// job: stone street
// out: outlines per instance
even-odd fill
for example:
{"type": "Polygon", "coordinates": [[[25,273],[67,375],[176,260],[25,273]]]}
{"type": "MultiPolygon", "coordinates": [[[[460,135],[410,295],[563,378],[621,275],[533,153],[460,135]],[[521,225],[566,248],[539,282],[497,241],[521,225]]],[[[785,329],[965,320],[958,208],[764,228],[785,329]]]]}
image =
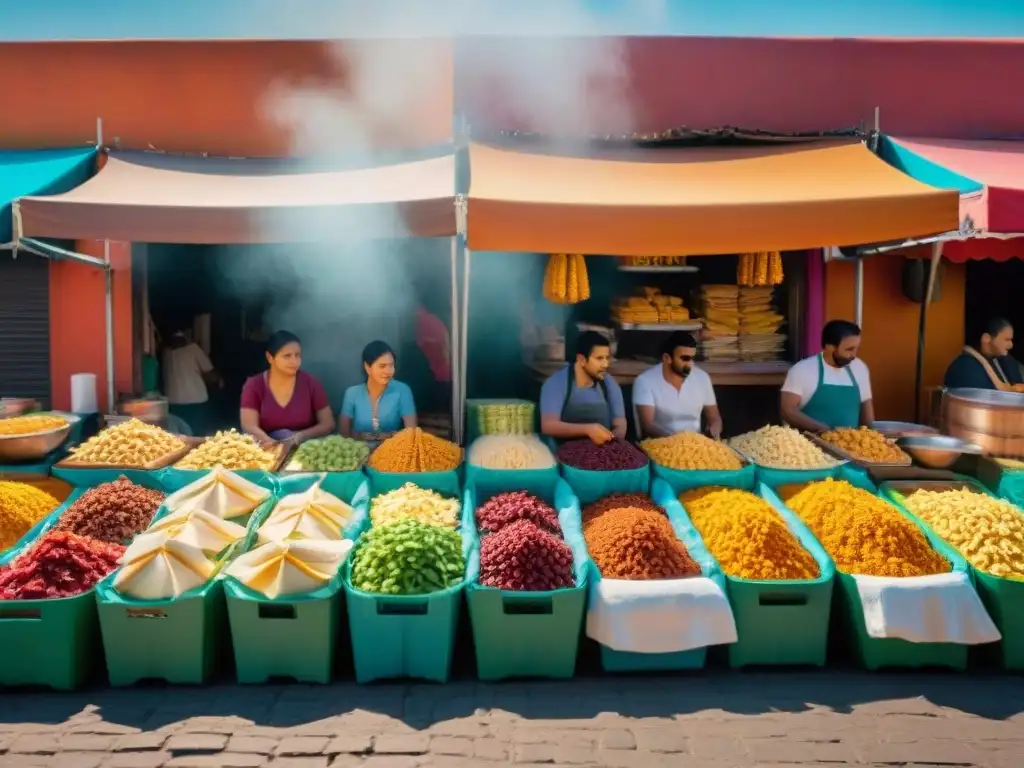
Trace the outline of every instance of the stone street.
{"type": "Polygon", "coordinates": [[[788,766],[875,766],[1020,768],[1024,763],[1024,684],[1012,677],[917,674],[886,675],[849,672],[779,672],[765,673],[708,672],[692,676],[582,678],[565,682],[483,684],[464,681],[438,686],[425,684],[214,686],[199,688],[149,687],[122,690],[98,689],[69,694],[7,691],[0,698],[0,767],[97,768],[328,768],[460,768],[517,765],[604,766],[611,768],[762,768],[788,766]]]}

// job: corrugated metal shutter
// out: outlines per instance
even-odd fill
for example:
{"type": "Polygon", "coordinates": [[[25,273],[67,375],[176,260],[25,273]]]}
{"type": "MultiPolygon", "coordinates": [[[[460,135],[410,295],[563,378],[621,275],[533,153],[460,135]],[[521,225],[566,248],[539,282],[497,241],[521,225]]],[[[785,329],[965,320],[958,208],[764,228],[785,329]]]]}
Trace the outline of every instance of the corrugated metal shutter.
{"type": "Polygon", "coordinates": [[[49,263],[47,259],[22,252],[15,258],[7,251],[0,251],[0,396],[37,398],[48,406],[51,392],[50,371],[49,293],[49,263]]]}

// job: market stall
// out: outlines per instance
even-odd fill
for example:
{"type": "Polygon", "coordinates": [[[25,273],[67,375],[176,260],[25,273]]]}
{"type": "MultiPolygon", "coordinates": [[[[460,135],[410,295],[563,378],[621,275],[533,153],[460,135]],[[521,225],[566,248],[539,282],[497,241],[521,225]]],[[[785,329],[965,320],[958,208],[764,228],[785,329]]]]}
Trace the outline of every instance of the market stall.
{"type": "Polygon", "coordinates": [[[965,141],[903,138],[883,136],[880,143],[880,154],[888,163],[923,183],[957,192],[959,196],[959,227],[931,238],[917,239],[888,249],[897,250],[924,243],[931,247],[929,276],[925,299],[922,303],[915,388],[917,412],[921,413],[922,366],[925,344],[925,322],[941,259],[959,263],[981,260],[1005,261],[1024,257],[1024,143],[1015,141],[965,141]]]}
{"type": "MultiPolygon", "coordinates": [[[[145,243],[224,244],[296,243],[301,244],[382,239],[454,237],[455,232],[454,157],[447,153],[421,160],[358,168],[311,166],[308,161],[216,158],[133,152],[109,152],[102,170],[92,179],[64,195],[24,197],[15,202],[15,235],[20,243],[36,244],[39,238],[94,239],[145,243]]],[[[109,402],[114,402],[112,377],[108,377],[109,402]]],[[[108,353],[112,348],[112,325],[108,323],[108,353]]],[[[450,263],[455,266],[454,244],[450,263]]]]}
{"type": "Polygon", "coordinates": [[[12,236],[11,203],[22,195],[61,193],[81,183],[94,172],[96,149],[89,147],[26,151],[0,151],[0,252],[10,250],[10,255],[0,255],[0,327],[5,328],[0,343],[0,355],[5,361],[0,371],[0,396],[49,401],[51,392],[49,356],[50,348],[50,272],[48,263],[34,255],[18,256],[32,249],[20,248],[12,236]]]}
{"type": "MultiPolygon", "coordinates": [[[[468,196],[468,249],[620,257],[619,268],[665,274],[693,268],[712,254],[782,255],[831,244],[867,243],[947,230],[956,222],[956,195],[919,183],[884,163],[857,139],[786,144],[676,148],[627,148],[574,156],[556,155],[535,147],[472,145],[469,150],[471,179],[468,196]]],[[[620,344],[627,335],[699,327],[706,333],[703,353],[715,384],[779,384],[789,366],[785,360],[714,360],[708,340],[719,334],[736,337],[736,325],[709,334],[709,310],[699,302],[661,292],[668,305],[687,309],[687,319],[652,322],[615,321],[609,307],[609,321],[620,344]]],[[[651,362],[619,360],[611,370],[616,379],[626,384],[651,362]]],[[[545,378],[565,360],[535,360],[529,364],[535,376],[545,378]]],[[[729,284],[742,283],[742,259],[734,257],[729,284]]],[[[796,322],[801,313],[774,307],[787,322],[796,322]]],[[[774,281],[767,279],[748,288],[771,288],[774,281]]],[[[740,311],[726,309],[723,315],[737,317],[740,311]]]]}

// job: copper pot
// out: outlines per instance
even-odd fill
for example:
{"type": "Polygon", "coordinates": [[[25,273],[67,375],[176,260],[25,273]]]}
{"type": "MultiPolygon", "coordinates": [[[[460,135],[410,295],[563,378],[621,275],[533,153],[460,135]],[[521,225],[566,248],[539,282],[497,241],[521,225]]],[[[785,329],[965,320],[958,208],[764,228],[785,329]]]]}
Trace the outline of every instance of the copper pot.
{"type": "Polygon", "coordinates": [[[990,455],[1011,457],[1024,455],[1024,394],[968,388],[956,388],[943,391],[944,433],[979,445],[990,455]]]}

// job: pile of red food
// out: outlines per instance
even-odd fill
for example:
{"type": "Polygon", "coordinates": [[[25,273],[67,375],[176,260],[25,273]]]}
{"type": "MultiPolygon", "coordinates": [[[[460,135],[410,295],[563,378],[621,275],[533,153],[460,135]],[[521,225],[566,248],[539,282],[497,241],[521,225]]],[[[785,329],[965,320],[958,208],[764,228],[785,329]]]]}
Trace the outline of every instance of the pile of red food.
{"type": "Polygon", "coordinates": [[[536,497],[524,492],[511,492],[497,495],[476,511],[477,526],[485,534],[480,545],[480,573],[478,579],[479,585],[512,591],[547,591],[575,586],[572,551],[559,535],[560,527],[554,509],[536,497]]]}
{"type": "Polygon", "coordinates": [[[478,529],[482,532],[495,532],[519,520],[529,520],[541,528],[553,532],[559,532],[560,528],[557,514],[553,508],[538,498],[524,491],[497,494],[476,510],[476,521],[478,529]]]}
{"type": "Polygon", "coordinates": [[[562,464],[584,470],[597,471],[607,471],[639,469],[647,465],[649,459],[642,451],[624,440],[614,439],[600,446],[588,439],[581,439],[565,442],[557,452],[558,461],[562,464]]]}
{"type": "Polygon", "coordinates": [[[29,600],[71,597],[86,592],[117,567],[126,547],[62,531],[51,531],[8,566],[0,569],[0,600],[29,600]]]}
{"type": "Polygon", "coordinates": [[[54,530],[68,532],[113,544],[128,544],[135,536],[148,528],[156,512],[166,497],[164,493],[133,483],[124,476],[116,480],[100,485],[87,491],[62,514],[54,530]]]}

